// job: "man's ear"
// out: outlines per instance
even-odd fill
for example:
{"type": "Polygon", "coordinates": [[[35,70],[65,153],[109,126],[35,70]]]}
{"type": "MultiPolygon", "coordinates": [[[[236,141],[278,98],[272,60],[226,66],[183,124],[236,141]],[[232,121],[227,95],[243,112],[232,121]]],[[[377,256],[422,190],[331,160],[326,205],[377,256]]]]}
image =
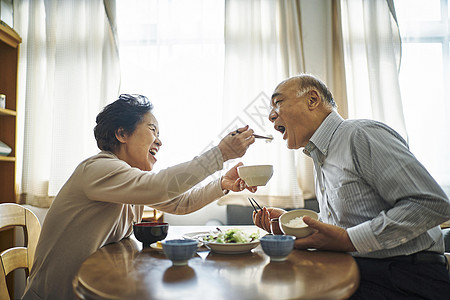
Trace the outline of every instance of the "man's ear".
{"type": "Polygon", "coordinates": [[[308,108],[312,110],[318,107],[321,101],[321,99],[319,95],[316,90],[312,90],[308,92],[308,99],[307,97],[308,108]]]}
{"type": "Polygon", "coordinates": [[[120,128],[116,130],[115,135],[116,138],[119,142],[124,143],[126,142],[126,138],[127,136],[123,128],[121,126],[120,128]]]}

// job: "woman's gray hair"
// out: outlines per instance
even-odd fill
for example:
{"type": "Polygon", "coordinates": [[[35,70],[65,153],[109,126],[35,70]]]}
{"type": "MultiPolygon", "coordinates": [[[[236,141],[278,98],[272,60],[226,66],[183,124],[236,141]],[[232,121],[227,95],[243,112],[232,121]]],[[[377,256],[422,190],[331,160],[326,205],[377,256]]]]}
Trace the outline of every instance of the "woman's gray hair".
{"type": "Polygon", "coordinates": [[[133,133],[137,126],[142,120],[145,114],[152,111],[153,105],[146,96],[135,94],[121,94],[117,100],[107,106],[97,115],[96,122],[97,124],[94,129],[94,134],[97,141],[97,145],[100,150],[115,152],[119,148],[120,144],[116,137],[116,132],[120,129],[122,129],[124,133],[131,134],[133,133]]]}

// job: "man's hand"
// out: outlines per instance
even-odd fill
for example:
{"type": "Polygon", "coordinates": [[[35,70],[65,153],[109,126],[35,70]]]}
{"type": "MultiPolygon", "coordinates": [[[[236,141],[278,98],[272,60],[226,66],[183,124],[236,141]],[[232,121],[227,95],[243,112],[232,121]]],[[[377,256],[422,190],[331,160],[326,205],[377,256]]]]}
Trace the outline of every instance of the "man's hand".
{"type": "Polygon", "coordinates": [[[308,226],[316,230],[313,234],[304,238],[300,238],[295,241],[295,248],[300,249],[314,248],[321,250],[327,250],[349,252],[353,252],[357,250],[353,245],[348,235],[346,230],[340,227],[324,223],[306,216],[302,219],[308,226]]]}
{"type": "MultiPolygon", "coordinates": [[[[271,224],[270,220],[275,218],[279,218],[284,212],[287,212],[285,210],[278,208],[271,208],[263,207],[263,209],[262,210],[258,210],[258,212],[253,212],[253,221],[256,226],[261,228],[265,230],[270,233],[275,233],[280,232],[280,228],[275,228],[274,232],[272,232],[271,228],[271,224]]],[[[278,222],[277,222],[275,226],[278,226],[278,222]]]]}

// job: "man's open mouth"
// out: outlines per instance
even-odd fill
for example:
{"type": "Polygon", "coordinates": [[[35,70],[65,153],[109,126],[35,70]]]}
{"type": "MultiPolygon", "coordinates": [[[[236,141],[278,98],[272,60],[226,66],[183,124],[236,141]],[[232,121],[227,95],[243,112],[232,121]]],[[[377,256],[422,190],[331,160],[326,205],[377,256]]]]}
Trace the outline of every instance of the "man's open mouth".
{"type": "Polygon", "coordinates": [[[283,135],[286,130],[286,129],[285,127],[280,125],[276,125],[275,127],[275,131],[276,130],[282,133],[283,135]]]}

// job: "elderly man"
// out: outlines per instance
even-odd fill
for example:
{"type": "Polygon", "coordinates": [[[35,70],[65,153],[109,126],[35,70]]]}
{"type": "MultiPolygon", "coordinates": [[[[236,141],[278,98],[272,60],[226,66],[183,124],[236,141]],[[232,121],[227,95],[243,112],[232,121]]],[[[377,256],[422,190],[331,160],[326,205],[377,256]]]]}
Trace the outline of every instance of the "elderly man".
{"type": "MultiPolygon", "coordinates": [[[[439,225],[450,218],[450,205],[448,197],[423,166],[408,149],[408,145],[399,134],[385,124],[371,120],[344,120],[338,113],[331,93],[325,84],[314,76],[303,74],[287,79],[279,84],[272,95],[269,119],[274,123],[274,128],[281,133],[289,149],[304,148],[303,152],[314,160],[316,193],[320,209],[320,221],[305,217],[304,222],[317,231],[312,236],[296,240],[295,245],[298,249],[317,248],[315,249],[350,252],[354,256],[361,274],[360,286],[352,299],[443,299],[450,296],[450,282],[445,259],[443,238],[439,225]]],[[[264,208],[253,216],[256,225],[270,232],[270,219],[279,217],[284,211],[278,208],[264,208]]]]}

